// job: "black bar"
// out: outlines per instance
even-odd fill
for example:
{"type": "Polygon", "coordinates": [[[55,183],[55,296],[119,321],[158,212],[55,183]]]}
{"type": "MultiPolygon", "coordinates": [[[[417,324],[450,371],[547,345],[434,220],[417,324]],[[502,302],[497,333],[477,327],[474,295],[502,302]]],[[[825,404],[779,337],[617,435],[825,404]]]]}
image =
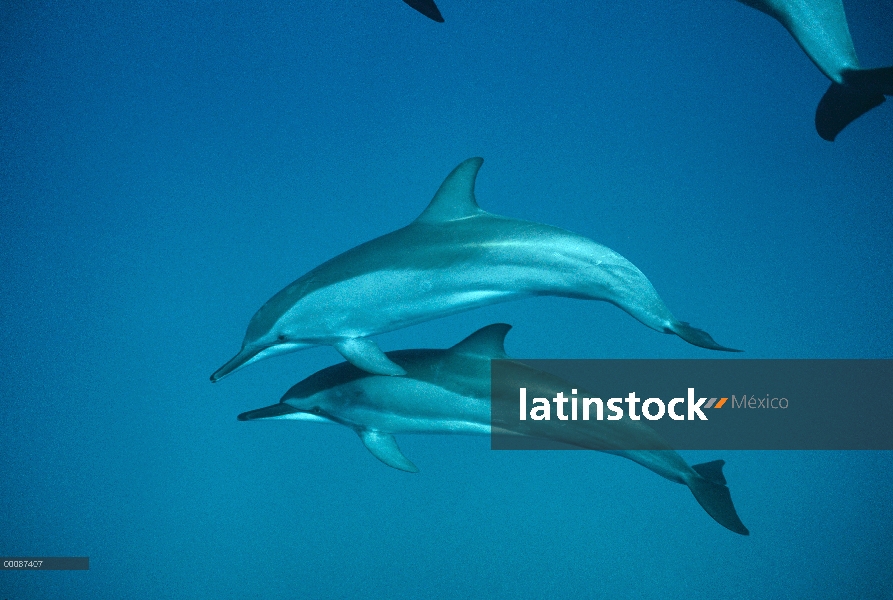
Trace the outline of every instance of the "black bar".
{"type": "Polygon", "coordinates": [[[20,571],[39,570],[89,570],[89,557],[0,557],[0,570],[16,570],[20,571]]]}

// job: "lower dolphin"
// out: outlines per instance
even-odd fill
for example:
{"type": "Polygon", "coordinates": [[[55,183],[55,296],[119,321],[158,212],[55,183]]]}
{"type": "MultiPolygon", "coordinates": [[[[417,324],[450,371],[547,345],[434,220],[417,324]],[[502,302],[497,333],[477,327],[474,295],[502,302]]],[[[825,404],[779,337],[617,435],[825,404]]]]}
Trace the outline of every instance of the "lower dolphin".
{"type": "Polygon", "coordinates": [[[250,320],[240,352],[210,377],[214,382],[247,365],[267,357],[319,345],[333,345],[350,363],[375,374],[402,375],[404,369],[390,361],[369,337],[474,308],[527,297],[549,295],[611,302],[656,331],[675,334],[693,345],[720,351],[737,351],[717,344],[709,334],[675,318],[644,274],[636,266],[616,252],[585,237],[557,227],[490,214],[480,209],[474,196],[475,179],[484,159],[474,157],[463,162],[446,178],[425,211],[412,224],[356,247],[313,269],[268,300],[250,320]]]}
{"type": "MultiPolygon", "coordinates": [[[[389,377],[370,374],[345,362],[319,371],[292,387],[278,404],[240,414],[238,420],[285,419],[346,425],[355,431],[372,454],[386,465],[408,472],[418,472],[417,467],[399,450],[394,435],[413,433],[489,434],[491,430],[490,390],[490,359],[505,359],[504,338],[511,326],[504,324],[494,324],[480,329],[448,350],[410,350],[389,352],[388,357],[406,370],[406,377],[389,377]]],[[[709,515],[726,528],[743,535],[750,533],[737,515],[722,470],[723,460],[690,466],[648,426],[625,417],[618,421],[599,421],[598,426],[570,432],[558,425],[536,435],[580,447],[603,451],[633,460],[669,480],[686,485],[709,515]],[[651,450],[624,450],[635,447],[658,448],[651,450]]],[[[525,371],[523,382],[553,390],[568,387],[559,378],[519,365],[525,371]]],[[[510,425],[499,430],[520,433],[510,425]]]]}

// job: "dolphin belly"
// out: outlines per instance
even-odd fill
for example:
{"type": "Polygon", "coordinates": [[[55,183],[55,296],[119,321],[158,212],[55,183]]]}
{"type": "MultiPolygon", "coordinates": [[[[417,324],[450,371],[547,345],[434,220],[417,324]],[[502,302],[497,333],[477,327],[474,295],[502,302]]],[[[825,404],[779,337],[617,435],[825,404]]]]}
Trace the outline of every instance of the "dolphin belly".
{"type": "MultiPolygon", "coordinates": [[[[408,377],[390,377],[370,376],[361,378],[345,386],[341,395],[344,400],[338,407],[337,415],[332,414],[329,418],[356,430],[372,430],[392,434],[462,434],[485,435],[490,433],[490,406],[489,397],[471,397],[461,392],[430,382],[408,377]]],[[[286,399],[285,403],[289,404],[301,402],[286,399]]],[[[323,406],[322,415],[327,412],[323,406]]]]}
{"type": "Polygon", "coordinates": [[[362,420],[366,428],[393,434],[449,434],[472,435],[490,435],[490,424],[454,418],[422,418],[414,416],[404,416],[393,414],[380,414],[374,415],[365,413],[362,420]]]}
{"type": "Polygon", "coordinates": [[[513,289],[514,276],[498,266],[455,269],[381,270],[351,278],[311,292],[285,314],[280,321],[287,328],[294,329],[296,337],[308,342],[328,343],[332,340],[376,335],[483,306],[532,295],[524,289],[513,289]],[[313,331],[305,334],[301,330],[308,324],[313,324],[313,331]]]}

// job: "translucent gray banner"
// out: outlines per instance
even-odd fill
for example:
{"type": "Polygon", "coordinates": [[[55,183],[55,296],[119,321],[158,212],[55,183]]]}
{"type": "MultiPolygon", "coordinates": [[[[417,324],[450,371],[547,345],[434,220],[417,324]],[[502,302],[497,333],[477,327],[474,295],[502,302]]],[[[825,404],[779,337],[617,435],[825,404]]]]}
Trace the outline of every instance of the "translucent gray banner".
{"type": "Polygon", "coordinates": [[[492,360],[491,382],[493,449],[537,449],[658,450],[893,450],[893,360],[492,360]]]}

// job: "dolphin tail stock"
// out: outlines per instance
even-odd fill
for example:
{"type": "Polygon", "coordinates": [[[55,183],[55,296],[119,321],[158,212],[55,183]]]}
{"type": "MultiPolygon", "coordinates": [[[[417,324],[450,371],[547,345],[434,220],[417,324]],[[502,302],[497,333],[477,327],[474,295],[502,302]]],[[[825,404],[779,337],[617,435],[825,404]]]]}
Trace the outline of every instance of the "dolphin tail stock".
{"type": "Polygon", "coordinates": [[[445,22],[438,8],[433,0],[404,0],[405,3],[427,17],[437,22],[445,22]]]}
{"type": "Polygon", "coordinates": [[[815,117],[816,130],[822,138],[828,141],[834,141],[837,135],[854,120],[884,102],[887,96],[893,95],[893,66],[884,68],[847,70],[842,73],[844,84],[833,82],[818,104],[815,117]]]}
{"type": "Polygon", "coordinates": [[[677,321],[668,328],[668,333],[673,333],[692,345],[708,349],[729,352],[741,352],[741,350],[734,349],[722,346],[715,342],[710,334],[703,330],[693,327],[686,322],[677,321]]]}
{"type": "Polygon", "coordinates": [[[741,521],[732,502],[731,495],[722,471],[725,461],[720,460],[692,465],[694,473],[686,478],[686,483],[697,501],[711,517],[721,525],[734,532],[743,535],[749,535],[749,531],[741,521]]]}

